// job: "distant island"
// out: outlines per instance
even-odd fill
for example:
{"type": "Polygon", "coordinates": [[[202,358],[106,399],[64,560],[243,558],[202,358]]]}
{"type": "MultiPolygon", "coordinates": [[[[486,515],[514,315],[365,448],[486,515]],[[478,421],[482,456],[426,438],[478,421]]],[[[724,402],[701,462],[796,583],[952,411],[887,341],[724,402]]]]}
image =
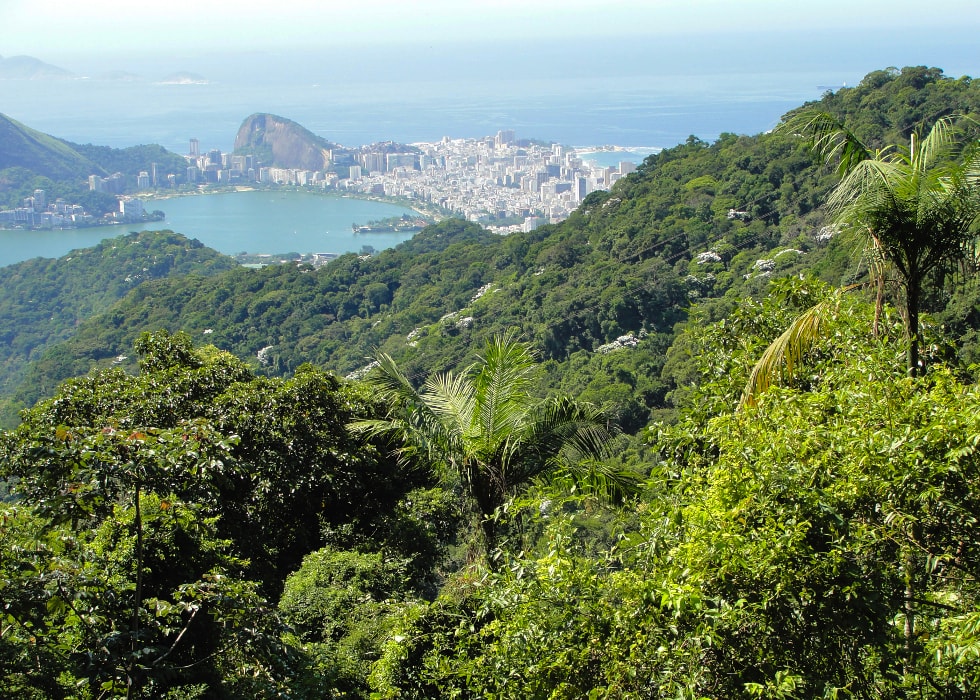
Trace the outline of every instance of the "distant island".
{"type": "Polygon", "coordinates": [[[167,76],[158,82],[158,84],[165,85],[204,85],[209,84],[209,80],[203,76],[194,73],[186,72],[179,72],[167,76]]]}
{"type": "Polygon", "coordinates": [[[15,56],[7,58],[0,57],[0,79],[6,80],[11,79],[36,80],[55,79],[73,79],[77,77],[72,72],[44,62],[29,56],[15,56]]]}

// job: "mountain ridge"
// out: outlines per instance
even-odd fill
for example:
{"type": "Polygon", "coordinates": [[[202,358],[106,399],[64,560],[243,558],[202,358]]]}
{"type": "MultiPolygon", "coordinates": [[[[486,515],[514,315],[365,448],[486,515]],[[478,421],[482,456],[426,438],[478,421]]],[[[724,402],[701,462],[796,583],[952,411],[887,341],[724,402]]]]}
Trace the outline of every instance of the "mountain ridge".
{"type": "Polygon", "coordinates": [[[106,175],[105,170],[76,150],[65,141],[31,128],[0,112],[0,170],[17,167],[25,168],[39,175],[55,179],[78,179],[81,173],[106,175]]]}

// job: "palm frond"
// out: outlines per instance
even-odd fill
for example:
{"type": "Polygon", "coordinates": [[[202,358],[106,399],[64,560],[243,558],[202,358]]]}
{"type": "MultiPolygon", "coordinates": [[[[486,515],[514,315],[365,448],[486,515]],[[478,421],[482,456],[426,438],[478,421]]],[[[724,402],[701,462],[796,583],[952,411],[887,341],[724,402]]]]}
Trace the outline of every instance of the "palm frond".
{"type": "Polygon", "coordinates": [[[801,364],[805,356],[822,337],[823,333],[839,307],[842,292],[860,285],[854,285],[835,291],[831,297],[816,304],[805,311],[777,338],[770,344],[752,370],[742,394],[738,408],[756,406],[756,398],[767,390],[775,383],[793,377],[797,367],[801,364]]]}
{"type": "Polygon", "coordinates": [[[529,395],[532,385],[532,376],[537,367],[533,354],[527,346],[509,336],[497,337],[488,342],[485,352],[474,367],[475,376],[474,383],[481,435],[485,450],[493,451],[518,429],[533,405],[529,395]]]}
{"type": "Polygon", "coordinates": [[[388,404],[388,416],[384,418],[354,421],[348,424],[350,431],[374,438],[381,438],[400,442],[397,452],[404,461],[416,456],[421,456],[435,463],[443,461],[459,437],[449,431],[438,413],[434,411],[425,398],[415,389],[390,355],[382,353],[377,356],[378,367],[368,376],[366,382],[374,388],[380,399],[388,404]]]}
{"type": "Polygon", "coordinates": [[[416,403],[420,401],[419,394],[391,356],[386,353],[379,353],[375,359],[378,364],[377,368],[368,375],[366,382],[380,394],[388,400],[397,398],[411,403],[416,403]]]}
{"type": "Polygon", "coordinates": [[[917,170],[924,171],[930,167],[936,160],[949,151],[955,140],[955,124],[954,117],[945,117],[939,119],[934,123],[929,132],[924,138],[918,140],[914,133],[910,139],[909,158],[917,170]]]}
{"type": "Polygon", "coordinates": [[[473,383],[464,376],[451,373],[434,375],[427,380],[422,398],[425,404],[436,414],[440,416],[447,429],[454,429],[462,435],[471,432],[476,403],[473,383]]]}
{"type": "Polygon", "coordinates": [[[601,460],[607,456],[610,443],[616,433],[603,410],[589,403],[581,402],[565,396],[558,396],[538,404],[524,426],[510,440],[507,447],[509,454],[518,456],[514,468],[520,470],[523,478],[530,478],[552,467],[556,458],[563,463],[591,460],[601,460]]]}
{"type": "Polygon", "coordinates": [[[778,126],[777,130],[799,135],[805,139],[809,148],[825,163],[837,161],[839,174],[843,175],[851,170],[858,163],[871,157],[871,150],[836,117],[826,112],[803,110],[778,126]]]}
{"type": "Polygon", "coordinates": [[[556,459],[551,465],[550,483],[560,483],[565,480],[571,488],[573,486],[578,490],[588,493],[610,502],[619,502],[639,492],[642,482],[638,474],[611,464],[607,461],[597,460],[586,460],[574,462],[563,462],[556,459]]]}

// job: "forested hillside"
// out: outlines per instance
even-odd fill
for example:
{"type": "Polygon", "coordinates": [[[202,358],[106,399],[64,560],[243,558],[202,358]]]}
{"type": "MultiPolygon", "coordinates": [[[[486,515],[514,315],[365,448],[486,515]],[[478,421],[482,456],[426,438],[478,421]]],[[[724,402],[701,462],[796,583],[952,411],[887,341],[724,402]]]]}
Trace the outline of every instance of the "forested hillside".
{"type": "Polygon", "coordinates": [[[18,167],[29,169],[38,175],[56,179],[81,179],[92,173],[102,174],[96,164],[61,140],[30,128],[4,115],[0,114],[0,162],[0,171],[18,167]]]}
{"type": "MultiPolygon", "coordinates": [[[[46,348],[73,337],[82,321],[103,312],[143,282],[174,275],[184,278],[188,275],[206,276],[236,268],[234,261],[205,247],[199,242],[168,232],[145,232],[108,240],[92,248],[73,251],[59,259],[38,258],[0,268],[0,329],[0,395],[7,397],[12,389],[21,382],[27,364],[41,355],[46,348]]],[[[50,392],[56,385],[58,377],[40,389],[39,395],[50,392]]],[[[7,412],[7,423],[15,420],[15,412],[7,412]]],[[[6,401],[0,400],[0,406],[6,407],[6,401]]]]}
{"type": "MultiPolygon", "coordinates": [[[[368,259],[347,254],[319,271],[282,267],[236,272],[189,286],[176,278],[137,289],[106,316],[82,323],[74,339],[42,359],[18,395],[23,404],[37,399],[42,378],[65,379],[127,352],[140,332],[160,328],[187,331],[251,361],[256,370],[286,375],[307,361],[345,375],[364,366],[377,349],[393,354],[417,377],[456,366],[484,339],[507,329],[516,329],[548,359],[553,385],[599,402],[614,401],[626,429],[633,433],[646,423],[652,410],[664,407],[675,379],[660,376],[665,354],[691,302],[700,302],[720,318],[738,297],[761,294],[770,278],[807,271],[835,284],[865,279],[862,258],[852,242],[834,238],[821,205],[836,180],[835,172],[821,166],[794,134],[776,133],[750,137],[727,134],[711,145],[696,139],[655,155],[610,191],[593,193],[565,223],[499,239],[470,224],[448,221],[419,234],[413,241],[368,259]]],[[[828,95],[816,106],[844,118],[852,130],[875,145],[906,139],[911,104],[919,117],[979,111],[980,93],[969,79],[950,80],[935,69],[872,72],[859,86],[828,95]]],[[[954,322],[968,335],[969,300],[957,299],[954,322]]],[[[937,299],[928,310],[941,311],[946,301],[937,299]]]]}
{"type": "Polygon", "coordinates": [[[144,281],[32,364],[16,398],[33,404],[17,427],[0,434],[0,477],[10,492],[0,514],[1,687],[10,697],[357,698],[637,699],[642,698],[973,698],[980,694],[980,397],[978,387],[980,185],[979,94],[970,79],[950,80],[933,68],[880,71],[792,115],[772,134],[689,141],[652,157],[610,191],[593,193],[565,223],[501,238],[464,221],[444,220],[397,248],[374,256],[346,255],[321,268],[286,265],[144,281]],[[53,389],[48,382],[92,370],[53,389]]]}
{"type": "Polygon", "coordinates": [[[174,173],[182,177],[187,167],[183,157],[168,151],[159,145],[142,145],[119,149],[89,144],[75,144],[32,129],[0,113],[0,206],[19,206],[22,199],[33,194],[34,189],[45,189],[51,202],[59,196],[73,203],[82,203],[89,211],[99,215],[114,208],[115,198],[110,196],[106,205],[105,195],[89,191],[87,179],[91,174],[106,176],[119,171],[126,176],[128,187],[136,187],[136,178],[140,171],[150,172],[152,163],[157,163],[160,174],[174,173]]]}

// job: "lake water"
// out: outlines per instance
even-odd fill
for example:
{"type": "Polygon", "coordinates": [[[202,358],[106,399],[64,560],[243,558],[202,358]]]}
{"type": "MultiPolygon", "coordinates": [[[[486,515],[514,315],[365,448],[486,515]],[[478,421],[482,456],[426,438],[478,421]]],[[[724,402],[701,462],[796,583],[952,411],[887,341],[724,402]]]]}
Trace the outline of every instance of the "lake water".
{"type": "Polygon", "coordinates": [[[254,191],[188,196],[146,202],[147,210],[160,209],[167,214],[165,221],[139,225],[131,224],[61,231],[26,231],[0,230],[0,267],[35,257],[61,257],[73,249],[93,246],[104,239],[119,236],[135,230],[173,230],[226,254],[249,253],[332,253],[359,252],[364,245],[380,250],[392,247],[411,237],[411,233],[353,234],[352,223],[365,224],[371,221],[411,213],[410,209],[390,203],[330,196],[296,191],[254,191]]]}

